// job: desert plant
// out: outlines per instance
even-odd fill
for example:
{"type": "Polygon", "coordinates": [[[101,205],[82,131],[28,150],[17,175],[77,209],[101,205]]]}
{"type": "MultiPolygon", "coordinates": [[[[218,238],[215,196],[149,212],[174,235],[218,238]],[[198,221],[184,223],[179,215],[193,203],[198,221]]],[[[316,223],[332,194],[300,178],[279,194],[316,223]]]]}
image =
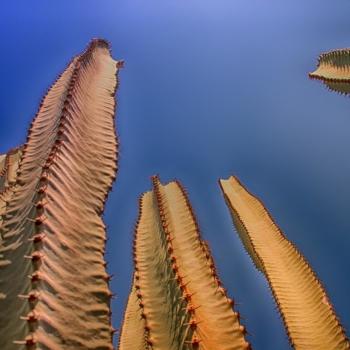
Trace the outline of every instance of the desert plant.
{"type": "MultiPolygon", "coordinates": [[[[100,217],[117,170],[118,141],[115,131],[114,117],[116,104],[114,99],[118,83],[118,69],[124,64],[111,59],[109,42],[95,38],[83,54],[73,58],[43,99],[38,112],[30,127],[26,144],[0,156],[0,216],[0,349],[113,349],[110,304],[112,294],[108,286],[110,277],[106,272],[105,252],[106,228],[100,217]]],[[[244,339],[248,329],[240,324],[240,314],[234,310],[234,300],[229,298],[217,271],[208,243],[201,238],[199,226],[184,188],[177,180],[164,186],[153,176],[153,190],[140,197],[139,206],[140,212],[135,231],[133,252],[135,268],[132,287],[125,313],[119,345],[120,350],[143,349],[248,349],[252,346],[244,339]]],[[[349,349],[349,343],[324,290],[304,258],[283,235],[260,201],[249,193],[234,177],[221,183],[234,222],[246,248],[258,269],[265,274],[280,311],[292,344],[297,349],[349,349]]],[[[345,93],[350,93],[348,72],[349,50],[338,50],[320,56],[318,70],[310,74],[310,78],[322,80],[330,89],[345,93]]]]}
{"type": "Polygon", "coordinates": [[[325,291],[315,274],[305,259],[292,243],[282,233],[260,200],[247,191],[235,176],[231,176],[228,180],[220,180],[220,185],[226,202],[231,214],[234,225],[245,248],[251,257],[255,265],[265,276],[280,312],[291,344],[296,349],[317,349],[321,350],[342,349],[349,349],[348,340],[325,291]]]}
{"type": "Polygon", "coordinates": [[[312,73],[309,73],[309,78],[320,81],[326,85],[328,89],[339,92],[342,94],[350,94],[350,49],[341,49],[339,50],[335,50],[322,54],[318,58],[318,67],[316,71],[312,73]]]}
{"type": "MultiPolygon", "coordinates": [[[[106,228],[100,217],[117,169],[117,140],[114,121],[118,68],[121,64],[111,59],[109,42],[95,38],[84,53],[73,58],[43,99],[38,112],[30,126],[27,142],[23,145],[22,156],[15,185],[13,181],[13,172],[8,162],[2,162],[3,175],[8,174],[10,181],[3,181],[2,197],[7,207],[2,219],[1,235],[3,240],[0,250],[0,349],[113,349],[112,338],[114,331],[111,326],[110,313],[110,300],[112,295],[108,285],[110,277],[105,271],[104,250],[106,239],[106,228]],[[12,199],[4,199],[4,193],[11,187],[12,199]]],[[[5,158],[10,159],[15,155],[13,150],[5,158]]]]}
{"type": "Polygon", "coordinates": [[[119,345],[119,350],[138,349],[218,349],[251,349],[250,344],[245,341],[246,328],[240,324],[240,313],[233,310],[234,301],[229,298],[220,278],[208,245],[201,237],[197,220],[184,188],[177,180],[165,185],[160,184],[158,177],[153,176],[153,190],[142,195],[139,202],[139,216],[135,230],[133,251],[135,268],[134,281],[127,305],[119,345]]]}

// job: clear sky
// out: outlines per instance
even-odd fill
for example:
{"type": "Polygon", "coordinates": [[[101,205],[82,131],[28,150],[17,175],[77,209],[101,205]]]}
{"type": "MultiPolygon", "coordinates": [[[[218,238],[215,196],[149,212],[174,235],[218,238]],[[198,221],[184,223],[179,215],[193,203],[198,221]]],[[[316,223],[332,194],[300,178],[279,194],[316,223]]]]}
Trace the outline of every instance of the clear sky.
{"type": "Polygon", "coordinates": [[[137,216],[137,196],[151,188],[149,175],[160,174],[163,183],[178,178],[187,188],[202,225],[204,236],[210,243],[222,280],[228,286],[229,296],[242,303],[238,309],[250,321],[243,321],[254,338],[247,337],[256,350],[283,350],[289,348],[284,330],[273,304],[265,279],[254,267],[237,237],[218,185],[218,178],[236,174],[245,186],[262,200],[283,232],[300,249],[324,284],[336,311],[346,329],[350,329],[350,282],[349,277],[350,209],[350,99],[326,91],[321,84],[308,80],[307,72],[315,70],[318,55],[327,51],[350,46],[350,2],[343,0],[336,1],[180,0],[28,1],[2,0],[0,6],[0,31],[1,35],[0,76],[1,91],[0,108],[0,153],[5,152],[25,140],[27,122],[36,113],[41,97],[73,55],[80,53],[91,38],[100,37],[110,40],[114,59],[125,59],[125,68],[121,71],[116,122],[121,141],[120,169],[106,208],[105,223],[110,226],[108,249],[110,253],[109,271],[117,273],[110,286],[118,297],[112,304],[114,328],[120,328],[126,299],[131,283],[131,227],[137,216]]]}

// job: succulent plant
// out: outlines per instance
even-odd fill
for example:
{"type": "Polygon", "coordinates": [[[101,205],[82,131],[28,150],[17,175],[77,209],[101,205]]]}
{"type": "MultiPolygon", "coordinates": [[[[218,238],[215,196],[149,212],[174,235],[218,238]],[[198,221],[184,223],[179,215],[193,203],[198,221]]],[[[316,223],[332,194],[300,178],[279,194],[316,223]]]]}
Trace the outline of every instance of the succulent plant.
{"type": "Polygon", "coordinates": [[[318,67],[316,71],[312,73],[309,73],[309,78],[312,79],[321,81],[323,83],[331,90],[339,92],[342,94],[350,94],[350,49],[341,49],[332,51],[322,54],[318,58],[318,67]]]}
{"type": "Polygon", "coordinates": [[[105,271],[104,250],[106,239],[106,228],[100,217],[117,170],[117,140],[114,121],[118,68],[121,64],[111,59],[109,42],[95,38],[85,52],[73,58],[43,99],[38,112],[30,127],[26,142],[21,148],[2,156],[2,199],[6,205],[6,211],[2,215],[0,258],[0,335],[1,349],[113,349],[110,306],[111,292],[108,285],[110,277],[105,271]],[[15,183],[14,176],[20,155],[21,159],[15,183]]]}
{"type": "MultiPolygon", "coordinates": [[[[113,349],[113,329],[111,325],[110,301],[113,296],[109,288],[110,277],[107,273],[105,259],[106,227],[100,217],[117,171],[118,146],[114,118],[116,105],[115,96],[118,85],[118,73],[124,62],[111,59],[109,42],[101,39],[93,39],[84,53],[74,57],[42,100],[39,110],[30,127],[26,143],[0,156],[0,330],[0,348],[6,350],[45,349],[113,349]]],[[[196,349],[211,350],[250,349],[251,345],[245,338],[248,331],[240,322],[241,317],[221,280],[208,243],[202,239],[198,223],[184,187],[176,180],[166,185],[160,183],[158,176],[152,176],[153,190],[142,195],[139,201],[139,218],[135,227],[133,252],[134,268],[133,281],[124,316],[118,350],[147,349],[196,349]]],[[[291,345],[296,349],[318,350],[349,349],[348,339],[321,284],[305,259],[279,229],[262,203],[245,189],[236,177],[219,182],[238,234],[256,266],[266,277],[282,317],[291,345]]],[[[320,80],[330,89],[350,94],[350,50],[336,50],[320,56],[317,71],[308,76],[320,80]]]]}
{"type": "Polygon", "coordinates": [[[270,289],[281,314],[291,345],[296,349],[317,349],[322,350],[339,349],[349,349],[348,339],[335,313],[325,290],[306,260],[289,239],[286,238],[274,221],[260,200],[250,193],[240,182],[237,177],[232,176],[227,180],[220,180],[220,185],[226,202],[231,214],[234,225],[245,248],[251,257],[255,265],[265,276],[269,284],[270,289]]]}

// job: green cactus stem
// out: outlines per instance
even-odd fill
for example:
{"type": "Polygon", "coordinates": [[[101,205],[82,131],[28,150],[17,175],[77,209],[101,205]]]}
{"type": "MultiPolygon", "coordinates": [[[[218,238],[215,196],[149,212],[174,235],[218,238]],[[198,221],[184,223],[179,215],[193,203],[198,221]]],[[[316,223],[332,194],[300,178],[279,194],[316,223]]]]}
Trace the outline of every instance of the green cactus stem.
{"type": "Polygon", "coordinates": [[[341,49],[332,51],[322,54],[318,58],[318,67],[316,71],[312,73],[309,73],[309,78],[317,80],[323,83],[331,90],[346,94],[350,94],[350,49],[341,49]]]}
{"type": "Polygon", "coordinates": [[[228,298],[227,292],[221,281],[207,242],[202,240],[195,215],[184,188],[177,180],[165,185],[160,184],[158,176],[152,177],[153,190],[142,195],[139,204],[139,218],[136,225],[133,251],[135,268],[133,286],[127,304],[118,350],[145,349],[199,349],[204,350],[223,349],[251,349],[251,345],[245,340],[246,328],[240,324],[240,314],[233,310],[233,301],[228,298]]]}
{"type": "Polygon", "coordinates": [[[349,349],[348,340],[325,291],[315,274],[305,259],[296,248],[282,233],[260,200],[247,191],[235,176],[231,176],[228,180],[220,180],[220,185],[237,231],[239,236],[257,268],[265,275],[282,317],[291,345],[298,350],[334,350],[349,349]]]}
{"type": "Polygon", "coordinates": [[[11,350],[40,349],[87,349],[102,350],[113,349],[112,340],[113,330],[111,326],[109,277],[105,272],[104,249],[106,240],[105,227],[100,217],[117,169],[117,140],[114,121],[118,68],[121,64],[111,59],[109,43],[101,39],[94,39],[83,54],[75,57],[48,91],[30,128],[19,169],[14,193],[4,214],[1,233],[4,240],[0,250],[0,335],[1,349],[11,350]]]}

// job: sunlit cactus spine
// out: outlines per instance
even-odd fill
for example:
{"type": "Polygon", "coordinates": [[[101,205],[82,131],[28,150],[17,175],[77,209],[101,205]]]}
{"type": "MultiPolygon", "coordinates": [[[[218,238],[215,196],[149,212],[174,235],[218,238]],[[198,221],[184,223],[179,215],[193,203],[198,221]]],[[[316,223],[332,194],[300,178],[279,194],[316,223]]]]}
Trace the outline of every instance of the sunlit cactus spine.
{"type": "MultiPolygon", "coordinates": [[[[100,217],[117,170],[117,141],[114,118],[116,105],[115,96],[118,83],[118,69],[122,64],[111,59],[109,42],[101,39],[93,39],[83,54],[74,57],[43,98],[39,110],[30,127],[26,142],[17,153],[22,154],[16,180],[8,178],[8,183],[2,182],[1,199],[6,202],[6,209],[2,216],[0,256],[0,348],[5,350],[48,349],[88,349],[113,350],[110,304],[112,294],[109,288],[110,277],[106,272],[106,263],[104,259],[106,238],[106,228],[100,217]],[[13,194],[5,199],[5,191],[11,186],[13,194]]],[[[1,174],[11,173],[9,164],[3,161],[0,157],[1,174]]],[[[13,158],[14,150],[8,155],[13,158]]]]}
{"type": "Polygon", "coordinates": [[[166,185],[160,183],[158,177],[152,177],[153,190],[142,195],[139,202],[139,217],[135,228],[133,252],[134,270],[134,281],[125,312],[119,344],[119,350],[144,349],[193,349],[210,350],[219,349],[236,350],[251,349],[251,344],[244,340],[248,329],[240,324],[240,314],[234,310],[234,301],[229,298],[220,278],[208,244],[201,236],[198,223],[184,187],[176,180],[166,185]]]}

